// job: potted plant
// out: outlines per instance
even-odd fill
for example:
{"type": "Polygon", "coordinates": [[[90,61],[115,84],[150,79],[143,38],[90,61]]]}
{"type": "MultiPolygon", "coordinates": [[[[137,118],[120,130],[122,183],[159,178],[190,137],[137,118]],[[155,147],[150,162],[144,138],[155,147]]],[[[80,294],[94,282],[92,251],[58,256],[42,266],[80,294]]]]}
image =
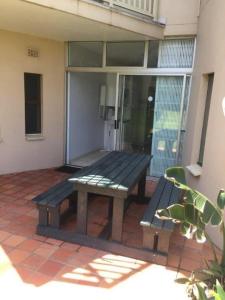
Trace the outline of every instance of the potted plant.
{"type": "Polygon", "coordinates": [[[193,272],[190,278],[181,278],[176,281],[178,282],[187,284],[189,293],[192,299],[198,299],[202,300],[209,299],[220,299],[225,300],[225,293],[223,289],[225,288],[225,226],[223,217],[225,205],[225,194],[224,190],[220,190],[217,199],[216,203],[211,202],[208,198],[199,192],[189,187],[186,182],[184,169],[180,167],[166,169],[166,178],[171,181],[179,188],[183,190],[183,195],[181,203],[172,205],[164,209],[157,210],[156,216],[161,219],[167,220],[171,220],[176,223],[180,223],[180,231],[182,235],[189,239],[196,239],[197,242],[203,243],[207,240],[211,244],[214,256],[214,260],[206,261],[206,268],[201,270],[197,270],[193,272]],[[211,240],[206,231],[206,226],[210,225],[219,227],[223,241],[222,256],[220,260],[217,257],[214,245],[211,240]]]}

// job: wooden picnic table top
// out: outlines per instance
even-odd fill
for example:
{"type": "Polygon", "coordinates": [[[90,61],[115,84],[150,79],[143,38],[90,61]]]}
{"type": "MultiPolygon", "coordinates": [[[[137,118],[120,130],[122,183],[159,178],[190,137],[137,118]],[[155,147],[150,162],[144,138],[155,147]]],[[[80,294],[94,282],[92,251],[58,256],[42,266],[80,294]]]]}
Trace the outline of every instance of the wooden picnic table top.
{"type": "Polygon", "coordinates": [[[129,153],[116,151],[112,151],[107,155],[94,164],[83,169],[74,174],[69,180],[69,181],[74,183],[76,188],[78,189],[86,187],[94,187],[98,190],[99,188],[108,190],[113,191],[123,192],[128,193],[140,179],[144,172],[148,168],[151,157],[149,155],[137,153],[129,153]]]}

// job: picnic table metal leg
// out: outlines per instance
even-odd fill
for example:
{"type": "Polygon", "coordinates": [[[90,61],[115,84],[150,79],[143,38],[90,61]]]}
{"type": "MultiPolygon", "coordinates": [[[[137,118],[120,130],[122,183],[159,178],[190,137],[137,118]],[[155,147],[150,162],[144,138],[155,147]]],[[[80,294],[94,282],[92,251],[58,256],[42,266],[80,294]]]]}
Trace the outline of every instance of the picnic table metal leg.
{"type": "Polygon", "coordinates": [[[125,199],[123,198],[114,197],[113,203],[113,207],[112,226],[112,240],[115,241],[121,242],[122,240],[123,219],[124,211],[124,203],[125,199]]]}
{"type": "Polygon", "coordinates": [[[76,229],[77,233],[83,234],[87,234],[87,200],[88,202],[87,192],[79,191],[78,190],[78,194],[77,211],[77,222],[76,229]]]}
{"type": "Polygon", "coordinates": [[[140,181],[139,180],[138,189],[138,200],[144,200],[145,195],[146,179],[147,174],[147,170],[145,170],[145,171],[140,181]]]}

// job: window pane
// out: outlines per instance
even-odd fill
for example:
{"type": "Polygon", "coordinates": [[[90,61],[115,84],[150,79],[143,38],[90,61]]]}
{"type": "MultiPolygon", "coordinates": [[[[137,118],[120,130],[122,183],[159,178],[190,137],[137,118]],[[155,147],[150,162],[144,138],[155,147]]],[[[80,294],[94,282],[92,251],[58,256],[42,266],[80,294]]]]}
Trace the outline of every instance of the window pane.
{"type": "Polygon", "coordinates": [[[109,42],[107,44],[106,65],[109,66],[143,66],[144,56],[144,47],[145,43],[143,42],[109,42]]]}
{"type": "Polygon", "coordinates": [[[149,41],[148,56],[148,68],[157,68],[158,64],[159,45],[159,41],[157,40],[151,40],[153,41],[149,41]]]}
{"type": "Polygon", "coordinates": [[[212,91],[213,88],[214,74],[209,74],[208,77],[208,82],[206,99],[205,106],[204,117],[202,131],[201,138],[201,142],[200,147],[198,164],[202,166],[203,164],[203,160],[205,147],[205,143],[207,130],[208,122],[210,107],[212,91]]]}
{"type": "Polygon", "coordinates": [[[176,39],[171,39],[160,41],[154,40],[149,42],[148,59],[148,68],[190,68],[192,67],[194,51],[194,41],[193,37],[188,39],[182,39],[184,40],[176,39]]]}
{"type": "Polygon", "coordinates": [[[24,73],[25,99],[25,133],[28,134],[40,134],[41,132],[41,76],[42,75],[38,74],[24,73]]]}
{"type": "Polygon", "coordinates": [[[101,42],[70,42],[69,45],[69,66],[80,67],[102,67],[103,47],[103,43],[101,42]]]}
{"type": "Polygon", "coordinates": [[[185,39],[181,40],[167,40],[161,41],[160,46],[159,56],[158,63],[158,67],[165,68],[190,68],[192,67],[194,48],[194,39],[185,39]]]}

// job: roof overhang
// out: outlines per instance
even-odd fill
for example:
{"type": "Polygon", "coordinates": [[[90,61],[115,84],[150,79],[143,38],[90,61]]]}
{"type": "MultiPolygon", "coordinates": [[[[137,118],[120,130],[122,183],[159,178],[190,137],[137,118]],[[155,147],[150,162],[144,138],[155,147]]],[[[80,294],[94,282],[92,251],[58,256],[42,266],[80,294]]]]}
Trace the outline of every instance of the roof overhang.
{"type": "Polygon", "coordinates": [[[105,8],[90,1],[70,0],[57,1],[53,0],[0,0],[0,29],[24,33],[37,36],[60,41],[71,41],[73,40],[88,41],[127,40],[136,40],[159,39],[163,38],[163,27],[153,22],[148,22],[124,13],[105,8]]]}

